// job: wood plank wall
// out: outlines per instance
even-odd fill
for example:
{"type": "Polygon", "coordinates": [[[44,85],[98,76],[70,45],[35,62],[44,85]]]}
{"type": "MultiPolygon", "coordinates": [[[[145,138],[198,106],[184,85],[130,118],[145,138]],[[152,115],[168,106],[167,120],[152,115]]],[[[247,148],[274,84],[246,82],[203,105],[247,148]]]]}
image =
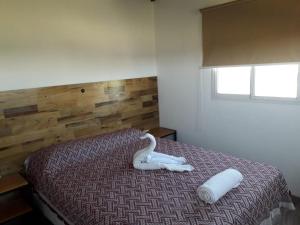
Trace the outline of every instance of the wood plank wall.
{"type": "Polygon", "coordinates": [[[82,137],[92,136],[125,128],[133,127],[143,129],[150,129],[159,125],[158,102],[157,77],[142,78],[92,83],[39,88],[11,91],[0,92],[0,175],[12,173],[20,170],[25,159],[30,153],[52,144],[82,137]]]}

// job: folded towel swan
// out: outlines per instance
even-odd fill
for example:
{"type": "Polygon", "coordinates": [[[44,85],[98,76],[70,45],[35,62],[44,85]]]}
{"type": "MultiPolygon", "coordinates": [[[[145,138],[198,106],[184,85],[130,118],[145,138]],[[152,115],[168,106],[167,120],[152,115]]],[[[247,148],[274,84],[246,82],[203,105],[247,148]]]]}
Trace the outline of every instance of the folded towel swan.
{"type": "Polygon", "coordinates": [[[230,168],[229,168],[215,175],[208,180],[197,189],[197,194],[199,195],[200,199],[207,203],[212,204],[219,200],[222,197],[233,188],[237,188],[240,184],[243,179],[243,175],[237,170],[230,168]]]}
{"type": "Polygon", "coordinates": [[[186,159],[183,157],[178,157],[161,153],[155,152],[154,152],[156,145],[156,141],[154,137],[150,134],[149,135],[148,133],[143,136],[139,138],[144,139],[149,138],[151,142],[150,141],[150,145],[145,148],[138,151],[134,154],[133,160],[133,164],[134,168],[142,170],[151,170],[166,169],[172,171],[176,171],[180,172],[187,171],[191,171],[194,169],[193,166],[186,164],[186,159]]]}

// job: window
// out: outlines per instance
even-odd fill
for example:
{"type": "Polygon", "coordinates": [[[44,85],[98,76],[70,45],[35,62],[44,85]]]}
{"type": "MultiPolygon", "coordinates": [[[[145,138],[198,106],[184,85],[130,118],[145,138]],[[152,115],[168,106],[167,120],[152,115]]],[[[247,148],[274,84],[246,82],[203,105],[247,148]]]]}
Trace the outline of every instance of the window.
{"type": "Polygon", "coordinates": [[[270,98],[275,99],[294,99],[298,98],[298,84],[299,64],[286,64],[282,65],[265,65],[251,66],[229,67],[215,68],[215,91],[216,95],[229,96],[237,96],[249,98],[266,99],[270,98]]]}

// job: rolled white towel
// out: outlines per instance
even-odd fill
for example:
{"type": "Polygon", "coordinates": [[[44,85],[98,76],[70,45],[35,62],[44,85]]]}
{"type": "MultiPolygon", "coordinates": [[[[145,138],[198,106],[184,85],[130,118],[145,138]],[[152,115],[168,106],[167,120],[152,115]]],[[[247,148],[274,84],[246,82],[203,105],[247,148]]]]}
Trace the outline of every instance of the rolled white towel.
{"type": "Polygon", "coordinates": [[[198,187],[197,192],[198,196],[199,195],[200,199],[207,203],[212,204],[219,200],[222,197],[233,188],[234,188],[238,187],[243,179],[243,175],[237,170],[230,168],[229,168],[215,175],[206,181],[205,183],[198,187]]]}

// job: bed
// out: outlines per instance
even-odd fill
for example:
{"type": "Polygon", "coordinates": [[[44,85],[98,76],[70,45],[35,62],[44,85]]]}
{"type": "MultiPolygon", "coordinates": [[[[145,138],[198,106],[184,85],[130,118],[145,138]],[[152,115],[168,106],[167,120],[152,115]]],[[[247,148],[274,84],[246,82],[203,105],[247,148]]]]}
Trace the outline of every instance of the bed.
{"type": "Polygon", "coordinates": [[[137,150],[147,146],[148,141],[138,139],[143,133],[138,129],[126,129],[117,132],[89,138],[75,140],[51,146],[35,153],[27,160],[27,176],[40,200],[66,224],[75,225],[118,224],[143,225],[251,225],[267,224],[272,221],[275,214],[282,208],[293,209],[286,182],[280,171],[272,166],[234,157],[166,139],[157,139],[157,151],[173,155],[184,156],[196,169],[191,172],[178,173],[164,170],[148,171],[135,170],[132,165],[132,157],[137,150]],[[213,205],[207,204],[200,200],[196,192],[198,186],[217,173],[230,167],[237,169],[244,175],[244,179],[239,187],[231,191],[213,205]]]}

